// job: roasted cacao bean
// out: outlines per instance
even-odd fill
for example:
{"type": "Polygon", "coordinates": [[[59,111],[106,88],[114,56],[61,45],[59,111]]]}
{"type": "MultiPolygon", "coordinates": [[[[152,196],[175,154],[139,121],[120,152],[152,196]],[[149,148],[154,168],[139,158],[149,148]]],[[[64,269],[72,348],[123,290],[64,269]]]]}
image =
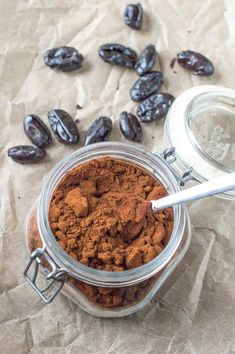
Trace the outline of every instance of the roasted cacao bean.
{"type": "Polygon", "coordinates": [[[48,113],[48,119],[51,127],[57,140],[62,143],[70,145],[71,144],[77,144],[79,141],[80,136],[79,135],[78,129],[76,124],[68,113],[63,110],[59,109],[57,109],[49,112],[48,113]]]}
{"type": "Polygon", "coordinates": [[[188,51],[183,51],[177,54],[177,60],[179,64],[180,65],[185,68],[188,69],[192,70],[194,75],[203,76],[209,76],[213,74],[214,72],[214,66],[212,62],[207,58],[201,54],[190,50],[186,50],[188,51]]]}
{"type": "Polygon", "coordinates": [[[46,153],[44,149],[40,147],[31,145],[18,145],[20,146],[15,146],[8,149],[8,156],[10,157],[15,161],[21,164],[27,164],[36,163],[44,159],[46,153]]]}
{"type": "Polygon", "coordinates": [[[119,123],[120,129],[123,135],[129,140],[136,142],[142,142],[142,129],[140,124],[137,118],[134,114],[123,111],[120,115],[119,119],[119,123]]]}
{"type": "Polygon", "coordinates": [[[141,76],[150,71],[154,66],[156,62],[157,57],[157,53],[154,45],[147,45],[139,56],[136,62],[135,67],[137,74],[141,76]]]}
{"type": "Polygon", "coordinates": [[[52,139],[51,134],[49,130],[45,124],[37,115],[31,114],[25,117],[23,122],[24,130],[26,134],[33,144],[38,146],[41,147],[45,147],[51,143],[52,139]]]}
{"type": "Polygon", "coordinates": [[[77,70],[81,68],[82,67],[83,57],[76,49],[72,47],[62,46],[63,47],[54,48],[47,50],[44,54],[44,61],[46,65],[53,69],[55,68],[62,71],[67,72],[77,70]]]}
{"type": "Polygon", "coordinates": [[[124,23],[130,27],[136,30],[140,30],[142,26],[143,14],[143,9],[140,3],[137,4],[131,4],[127,5],[124,14],[124,23]]]}
{"type": "Polygon", "coordinates": [[[105,116],[101,116],[92,123],[86,132],[85,137],[84,145],[87,145],[104,141],[108,140],[108,138],[111,132],[112,128],[112,120],[109,118],[105,116]]]}
{"type": "Polygon", "coordinates": [[[133,86],[130,91],[130,95],[133,100],[138,102],[143,100],[159,90],[163,82],[163,76],[161,72],[157,71],[153,71],[151,72],[146,74],[138,79],[133,86]]]}
{"type": "Polygon", "coordinates": [[[150,122],[164,117],[167,113],[169,109],[175,98],[170,94],[166,93],[157,93],[147,98],[142,102],[139,105],[137,110],[137,114],[142,122],[150,122]]]}
{"type": "Polygon", "coordinates": [[[103,44],[99,49],[99,54],[102,59],[106,62],[114,65],[125,66],[123,67],[133,68],[137,59],[137,55],[135,51],[128,47],[126,47],[120,44],[103,44]]]}

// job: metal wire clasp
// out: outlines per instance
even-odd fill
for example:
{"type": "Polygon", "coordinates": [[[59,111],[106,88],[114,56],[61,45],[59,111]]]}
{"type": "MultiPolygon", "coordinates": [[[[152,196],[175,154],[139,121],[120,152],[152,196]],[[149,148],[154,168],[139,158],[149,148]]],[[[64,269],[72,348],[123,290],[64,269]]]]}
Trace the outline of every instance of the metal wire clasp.
{"type": "Polygon", "coordinates": [[[44,249],[38,248],[31,254],[30,259],[25,269],[23,274],[26,280],[37,293],[43,300],[44,302],[49,303],[55,298],[62,288],[65,282],[67,275],[66,271],[62,269],[58,269],[57,266],[49,255],[44,249]],[[46,263],[46,267],[44,267],[44,273],[48,273],[44,277],[48,282],[48,284],[42,288],[38,287],[37,282],[39,267],[42,262],[42,256],[46,263]],[[29,270],[34,263],[33,273],[29,277],[29,270]]]}
{"type": "Polygon", "coordinates": [[[163,158],[168,164],[168,166],[178,181],[180,186],[184,186],[187,181],[190,180],[195,180],[195,179],[192,175],[193,168],[192,167],[188,167],[184,172],[182,176],[179,175],[171,165],[173,163],[177,160],[177,158],[175,152],[175,148],[173,147],[169,148],[167,148],[160,154],[163,158]]]}

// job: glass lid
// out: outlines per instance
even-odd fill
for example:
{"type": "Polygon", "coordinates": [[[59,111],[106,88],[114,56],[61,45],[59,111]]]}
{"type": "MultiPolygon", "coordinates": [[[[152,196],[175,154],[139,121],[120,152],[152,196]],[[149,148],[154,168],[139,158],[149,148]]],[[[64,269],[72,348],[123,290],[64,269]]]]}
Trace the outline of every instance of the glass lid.
{"type": "MultiPolygon", "coordinates": [[[[218,86],[197,86],[183,92],[174,102],[168,113],[165,125],[165,135],[167,144],[175,148],[175,153],[177,158],[176,163],[179,169],[192,167],[192,177],[201,182],[215,178],[226,173],[235,172],[235,91],[230,89],[218,86]]],[[[220,197],[235,199],[235,190],[221,194],[220,197]]]]}

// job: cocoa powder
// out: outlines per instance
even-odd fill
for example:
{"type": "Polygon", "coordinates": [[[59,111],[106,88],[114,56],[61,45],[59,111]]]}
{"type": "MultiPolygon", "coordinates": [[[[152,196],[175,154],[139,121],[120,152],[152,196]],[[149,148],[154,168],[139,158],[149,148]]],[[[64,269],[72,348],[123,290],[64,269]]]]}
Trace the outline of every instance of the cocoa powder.
{"type": "Polygon", "coordinates": [[[74,259],[90,267],[106,271],[121,271],[138,267],[150,261],[161,252],[169,240],[173,226],[173,212],[171,208],[166,209],[159,212],[153,213],[149,201],[153,199],[158,199],[166,195],[166,189],[154,178],[138,166],[114,158],[102,158],[84,163],[76,167],[65,175],[55,190],[49,208],[49,221],[52,232],[62,248],[74,259]]]}
{"type": "MultiPolygon", "coordinates": [[[[61,247],[75,259],[91,267],[103,270],[118,271],[136,267],[149,261],[161,252],[167,243],[172,232],[173,222],[173,214],[172,209],[166,209],[153,214],[149,206],[148,200],[162,198],[166,193],[165,188],[151,176],[140,168],[117,159],[105,158],[84,163],[70,171],[61,181],[53,194],[49,210],[49,219],[52,230],[61,247]]],[[[68,276],[67,283],[78,291],[82,292],[89,301],[104,308],[116,309],[130,306],[142,300],[149,292],[163,270],[139,284],[123,287],[102,287],[92,285],[68,276]]],[[[31,252],[37,248],[43,246],[37,223],[36,211],[34,208],[29,219],[28,228],[29,247],[31,252]]]]}
{"type": "MultiPolygon", "coordinates": [[[[150,290],[151,286],[154,285],[157,279],[161,274],[163,270],[160,271],[160,272],[148,279],[135,285],[129,285],[129,286],[114,288],[116,287],[107,287],[95,286],[74,278],[68,275],[66,282],[69,286],[74,288],[77,292],[82,292],[89,301],[104,308],[116,309],[121,308],[125,306],[131,306],[136,303],[142,300],[150,290]]],[[[31,252],[35,251],[34,250],[43,246],[42,240],[38,229],[36,208],[31,213],[28,224],[28,243],[30,251],[31,252]]],[[[46,261],[43,257],[41,260],[41,264],[43,268],[50,268],[49,263],[48,265],[46,261]]]]}

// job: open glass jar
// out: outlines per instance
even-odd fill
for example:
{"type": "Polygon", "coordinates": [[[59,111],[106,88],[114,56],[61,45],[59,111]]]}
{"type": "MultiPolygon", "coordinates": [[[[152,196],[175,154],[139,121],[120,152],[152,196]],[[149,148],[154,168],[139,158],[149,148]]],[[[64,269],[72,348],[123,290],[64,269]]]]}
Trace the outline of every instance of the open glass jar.
{"type": "MultiPolygon", "coordinates": [[[[209,122],[207,131],[205,127],[202,132],[210,135],[210,130],[221,131],[218,126],[223,123],[220,144],[222,138],[229,139],[230,146],[234,141],[235,113],[231,102],[235,103],[235,93],[227,89],[210,86],[200,86],[187,91],[177,98],[169,112],[165,123],[166,135],[169,146],[162,154],[155,154],[137,145],[109,142],[96,144],[82,148],[64,159],[52,170],[44,185],[38,200],[31,211],[26,223],[26,231],[28,250],[30,254],[30,259],[24,273],[25,278],[45,302],[51,302],[60,290],[69,298],[91,314],[102,317],[116,317],[128,315],[137,311],[148,303],[184,256],[190,244],[191,234],[190,222],[185,206],[179,205],[173,207],[174,220],[172,234],[167,245],[161,253],[150,262],[134,269],[117,272],[108,272],[95,269],[84,265],[70,257],[58,244],[49,226],[48,215],[49,204],[54,190],[63,177],[72,169],[82,163],[107,156],[139,166],[154,178],[160,181],[169,194],[179,191],[187,180],[194,180],[201,181],[211,178],[216,174],[230,172],[233,168],[234,158],[229,159],[225,153],[214,158],[213,145],[209,149],[204,143],[207,137],[203,140],[200,134],[200,120],[203,124],[203,114],[215,121],[216,126],[209,122]],[[186,143],[193,149],[193,162],[190,154],[182,152],[186,143]],[[231,127],[224,120],[218,121],[221,112],[226,113],[231,127]],[[40,284],[39,268],[45,285],[40,284]],[[196,155],[199,160],[195,163],[196,155]]],[[[227,198],[234,198],[235,194],[233,191],[223,196],[227,198]]],[[[235,152],[233,144],[230,152],[235,152]]]]}

